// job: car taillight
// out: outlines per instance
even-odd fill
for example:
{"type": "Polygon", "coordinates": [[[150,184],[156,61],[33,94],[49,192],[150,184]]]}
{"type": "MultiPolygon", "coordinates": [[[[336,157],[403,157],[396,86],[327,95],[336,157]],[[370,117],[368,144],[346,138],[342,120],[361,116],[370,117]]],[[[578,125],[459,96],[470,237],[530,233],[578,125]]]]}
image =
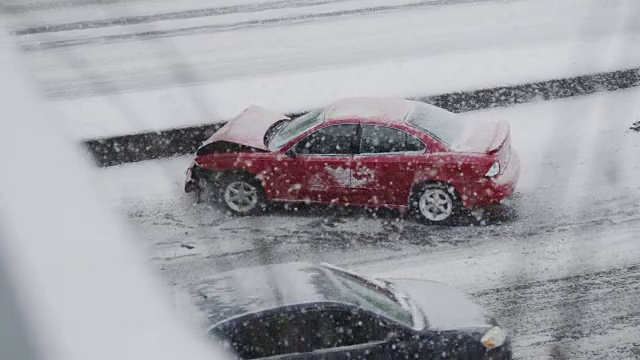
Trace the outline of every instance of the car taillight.
{"type": "Polygon", "coordinates": [[[488,177],[493,177],[497,176],[500,172],[500,165],[498,161],[497,161],[493,163],[493,164],[486,174],[485,176],[488,177]]]}
{"type": "Polygon", "coordinates": [[[502,346],[506,340],[506,332],[499,327],[500,326],[496,326],[492,328],[482,337],[481,342],[488,350],[493,349],[502,346]]]}

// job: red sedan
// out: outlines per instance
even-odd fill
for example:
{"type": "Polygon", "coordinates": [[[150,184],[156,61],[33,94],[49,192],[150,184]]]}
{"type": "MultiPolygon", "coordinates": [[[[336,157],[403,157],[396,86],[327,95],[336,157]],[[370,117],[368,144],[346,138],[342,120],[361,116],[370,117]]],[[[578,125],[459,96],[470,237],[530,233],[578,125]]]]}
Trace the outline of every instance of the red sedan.
{"type": "Polygon", "coordinates": [[[468,120],[438,107],[414,101],[385,98],[351,98],[341,100],[294,119],[254,106],[249,108],[223,126],[197,149],[196,158],[187,171],[185,191],[210,196],[221,201],[232,213],[247,214],[261,211],[269,201],[298,202],[415,210],[430,222],[443,222],[463,208],[470,209],[480,208],[499,203],[513,193],[520,173],[519,157],[511,147],[510,127],[507,122],[468,120]]]}

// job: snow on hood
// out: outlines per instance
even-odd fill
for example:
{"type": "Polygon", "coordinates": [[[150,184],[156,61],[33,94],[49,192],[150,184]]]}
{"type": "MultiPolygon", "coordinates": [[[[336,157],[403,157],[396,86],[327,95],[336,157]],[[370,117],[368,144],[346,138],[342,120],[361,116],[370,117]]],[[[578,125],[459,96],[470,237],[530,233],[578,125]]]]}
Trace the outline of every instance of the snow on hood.
{"type": "Polygon", "coordinates": [[[478,119],[469,122],[465,129],[463,134],[457,144],[452,144],[452,148],[456,151],[475,153],[485,153],[493,151],[499,148],[510,134],[510,126],[508,122],[503,121],[482,120],[478,119]]]}
{"type": "Polygon", "coordinates": [[[490,317],[484,309],[473,301],[463,292],[444,284],[429,281],[413,279],[387,279],[399,290],[407,294],[414,303],[423,313],[427,319],[428,328],[435,330],[451,330],[467,328],[486,327],[491,326],[490,321],[490,317]]]}
{"type": "Polygon", "coordinates": [[[264,136],[267,131],[272,125],[281,120],[290,119],[286,116],[257,106],[251,106],[234,118],[229,121],[202,144],[203,146],[217,141],[225,141],[253,147],[263,150],[269,150],[264,143],[264,136]]]}

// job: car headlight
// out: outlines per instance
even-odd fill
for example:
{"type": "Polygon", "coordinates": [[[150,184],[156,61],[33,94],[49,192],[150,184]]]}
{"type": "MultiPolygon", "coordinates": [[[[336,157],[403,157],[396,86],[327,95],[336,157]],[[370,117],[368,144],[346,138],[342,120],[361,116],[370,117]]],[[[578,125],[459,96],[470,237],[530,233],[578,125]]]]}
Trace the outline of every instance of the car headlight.
{"type": "Polygon", "coordinates": [[[493,177],[498,175],[500,171],[500,166],[499,162],[495,162],[488,171],[485,176],[488,177],[493,177]]]}
{"type": "Polygon", "coordinates": [[[493,349],[499,347],[503,345],[506,339],[506,332],[499,327],[500,326],[495,326],[487,331],[487,332],[481,339],[481,343],[488,349],[493,349]]]}

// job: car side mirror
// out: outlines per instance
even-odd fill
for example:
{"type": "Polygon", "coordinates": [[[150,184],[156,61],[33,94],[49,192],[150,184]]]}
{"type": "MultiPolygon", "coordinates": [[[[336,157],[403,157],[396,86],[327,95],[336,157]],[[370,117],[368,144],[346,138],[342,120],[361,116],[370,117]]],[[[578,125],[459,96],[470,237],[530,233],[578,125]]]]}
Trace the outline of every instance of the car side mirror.
{"type": "Polygon", "coordinates": [[[295,158],[297,157],[297,153],[295,152],[294,148],[291,148],[284,153],[284,154],[289,157],[291,158],[295,158]]]}

